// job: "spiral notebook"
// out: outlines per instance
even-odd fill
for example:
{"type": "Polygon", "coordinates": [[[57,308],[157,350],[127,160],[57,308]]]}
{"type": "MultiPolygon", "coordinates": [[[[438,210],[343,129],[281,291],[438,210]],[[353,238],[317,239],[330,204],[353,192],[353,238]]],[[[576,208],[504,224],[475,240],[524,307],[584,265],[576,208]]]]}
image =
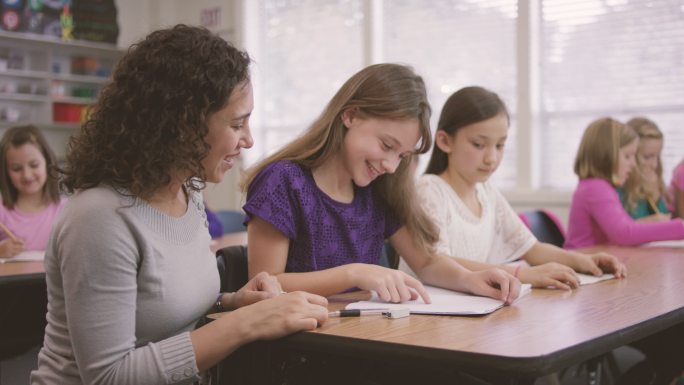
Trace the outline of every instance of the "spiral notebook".
{"type": "MultiPolygon", "coordinates": [[[[430,286],[424,286],[429,293],[432,303],[426,304],[420,299],[397,304],[392,303],[388,303],[378,298],[374,291],[370,300],[355,302],[346,306],[346,309],[373,309],[384,308],[388,309],[401,308],[409,308],[412,314],[451,315],[483,315],[491,313],[504,306],[503,301],[487,297],[478,296],[430,286]]],[[[531,284],[523,284],[521,287],[521,293],[514,303],[517,302],[531,291],[531,284]]]]}

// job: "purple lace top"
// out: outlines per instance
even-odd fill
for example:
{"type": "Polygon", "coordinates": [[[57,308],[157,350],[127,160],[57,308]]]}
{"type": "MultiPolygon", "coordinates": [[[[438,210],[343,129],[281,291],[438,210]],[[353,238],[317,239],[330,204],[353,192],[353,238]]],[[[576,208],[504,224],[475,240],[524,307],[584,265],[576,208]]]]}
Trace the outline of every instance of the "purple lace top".
{"type": "Polygon", "coordinates": [[[370,186],[364,188],[356,187],[353,200],[350,204],[335,201],[317,187],[310,170],[290,161],[277,161],[264,168],[254,179],[248,189],[246,204],[242,207],[247,215],[246,224],[252,217],[257,216],[274,226],[290,240],[286,272],[300,272],[317,271],[355,262],[376,264],[380,257],[384,241],[402,226],[382,198],[375,194],[370,186]]]}

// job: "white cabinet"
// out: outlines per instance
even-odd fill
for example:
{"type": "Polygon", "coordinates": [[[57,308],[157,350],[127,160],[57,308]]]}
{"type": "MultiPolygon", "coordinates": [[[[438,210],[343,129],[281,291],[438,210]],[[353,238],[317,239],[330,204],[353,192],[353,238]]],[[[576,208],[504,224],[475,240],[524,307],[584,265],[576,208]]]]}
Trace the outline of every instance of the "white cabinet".
{"type": "Polygon", "coordinates": [[[66,136],[70,135],[83,119],[88,107],[94,103],[101,88],[107,81],[118,59],[123,55],[123,51],[113,45],[76,41],[68,42],[37,35],[27,35],[0,31],[0,133],[13,125],[33,124],[41,128],[48,138],[58,143],[51,143],[57,155],[63,155],[66,136]]]}

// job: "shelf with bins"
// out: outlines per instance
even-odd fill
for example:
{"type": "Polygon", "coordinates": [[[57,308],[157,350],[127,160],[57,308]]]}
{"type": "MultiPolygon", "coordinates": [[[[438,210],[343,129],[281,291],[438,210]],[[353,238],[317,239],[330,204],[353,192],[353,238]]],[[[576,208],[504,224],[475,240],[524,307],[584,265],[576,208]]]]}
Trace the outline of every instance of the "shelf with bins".
{"type": "Polygon", "coordinates": [[[21,124],[34,124],[40,127],[61,129],[78,126],[85,116],[87,108],[94,103],[102,87],[106,83],[115,64],[124,52],[112,45],[86,42],[66,42],[48,37],[4,32],[0,31],[0,128],[21,124]]]}

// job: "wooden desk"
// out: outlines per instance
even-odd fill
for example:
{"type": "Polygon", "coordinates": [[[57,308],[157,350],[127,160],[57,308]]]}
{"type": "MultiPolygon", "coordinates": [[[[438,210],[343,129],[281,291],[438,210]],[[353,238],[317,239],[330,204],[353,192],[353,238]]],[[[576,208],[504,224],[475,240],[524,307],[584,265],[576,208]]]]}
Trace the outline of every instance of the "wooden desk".
{"type": "Polygon", "coordinates": [[[32,261],[30,262],[12,262],[0,264],[0,285],[5,285],[26,282],[35,282],[44,281],[45,277],[43,262],[38,262],[32,261]]]}
{"type": "MultiPolygon", "coordinates": [[[[272,343],[273,348],[312,354],[331,353],[358,359],[410,366],[429,374],[431,368],[447,368],[477,374],[495,375],[515,383],[530,383],[536,378],[584,361],[684,321],[684,249],[620,248],[613,247],[604,249],[619,256],[628,268],[628,279],[612,280],[585,286],[571,292],[536,289],[513,305],[481,317],[426,316],[416,315],[407,318],[392,320],[376,316],[349,318],[332,318],[315,331],[296,334],[272,343]]],[[[342,308],[349,300],[362,298],[363,294],[356,293],[330,298],[330,309],[342,308]]]]}

